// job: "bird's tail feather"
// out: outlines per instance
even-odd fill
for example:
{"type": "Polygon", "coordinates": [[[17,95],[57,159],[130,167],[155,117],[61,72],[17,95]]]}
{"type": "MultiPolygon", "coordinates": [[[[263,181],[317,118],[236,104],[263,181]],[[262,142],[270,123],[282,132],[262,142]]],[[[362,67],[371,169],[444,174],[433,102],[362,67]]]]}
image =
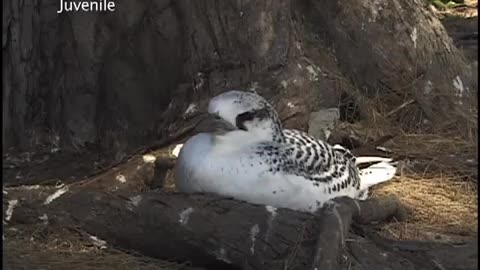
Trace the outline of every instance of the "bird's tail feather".
{"type": "Polygon", "coordinates": [[[368,156],[365,156],[361,157],[356,157],[355,164],[356,162],[356,165],[367,163],[376,162],[384,162],[388,163],[392,162],[393,159],[389,158],[382,157],[368,156]]]}
{"type": "Polygon", "coordinates": [[[378,184],[384,182],[391,180],[395,175],[396,171],[395,163],[391,162],[391,159],[385,159],[366,168],[359,170],[360,180],[360,190],[368,189],[368,188],[378,184]]]}

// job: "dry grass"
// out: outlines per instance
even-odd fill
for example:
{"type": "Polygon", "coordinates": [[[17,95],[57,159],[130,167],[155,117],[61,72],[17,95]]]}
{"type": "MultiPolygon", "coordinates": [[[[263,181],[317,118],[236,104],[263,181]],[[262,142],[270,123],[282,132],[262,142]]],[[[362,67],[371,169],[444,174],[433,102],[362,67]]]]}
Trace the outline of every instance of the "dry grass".
{"type": "Polygon", "coordinates": [[[433,173],[451,175],[464,180],[477,181],[477,171],[478,161],[477,142],[468,141],[459,137],[446,137],[441,135],[431,134],[402,134],[387,144],[387,147],[395,153],[395,155],[407,158],[412,166],[406,169],[411,173],[420,173],[424,176],[433,173]]]}
{"type": "Polygon", "coordinates": [[[463,101],[463,105],[450,103],[457,99],[452,93],[438,93],[429,97],[430,102],[414,96],[415,89],[408,90],[402,89],[396,89],[386,93],[379,94],[372,98],[363,98],[362,102],[367,109],[364,123],[368,128],[395,131],[402,134],[434,134],[438,137],[464,141],[470,143],[476,142],[478,137],[478,116],[477,118],[478,107],[475,100],[468,103],[463,101]],[[451,107],[449,109],[436,109],[429,112],[430,108],[442,107],[442,105],[430,105],[442,100],[451,107]],[[435,122],[428,120],[429,115],[436,117],[435,122]]]}
{"type": "MultiPolygon", "coordinates": [[[[409,219],[401,222],[394,222],[382,225],[380,229],[382,235],[396,239],[409,240],[422,240],[448,242],[455,242],[478,236],[478,194],[477,183],[478,157],[476,136],[455,135],[448,132],[424,133],[407,133],[401,124],[392,133],[397,137],[385,144],[386,148],[392,151],[392,155],[403,161],[399,167],[398,178],[379,187],[373,192],[373,196],[395,194],[410,211],[409,219]]],[[[366,123],[363,129],[376,131],[364,131],[366,137],[375,134],[388,133],[388,123],[382,127],[379,123],[389,122],[385,120],[387,114],[381,113],[375,112],[377,120],[366,123]]],[[[407,108],[406,114],[410,113],[407,108]]]]}
{"type": "Polygon", "coordinates": [[[354,94],[357,103],[363,110],[363,120],[354,124],[342,123],[343,133],[354,134],[368,144],[382,136],[389,134],[396,136],[383,146],[392,151],[392,156],[402,160],[399,170],[400,177],[375,189],[372,196],[395,194],[410,211],[408,220],[382,224],[379,229],[381,234],[391,238],[405,240],[420,240],[454,242],[476,237],[478,232],[478,192],[477,185],[478,155],[477,146],[478,128],[475,103],[471,105],[472,110],[459,111],[451,111],[451,119],[446,118],[442,126],[430,126],[420,103],[408,91],[400,90],[369,98],[358,93],[354,94]]]}
{"type": "Polygon", "coordinates": [[[398,239],[445,241],[459,241],[464,238],[475,237],[478,232],[478,205],[477,201],[478,197],[476,189],[471,183],[452,178],[444,175],[430,176],[416,175],[418,176],[400,176],[395,180],[378,188],[373,192],[373,196],[386,195],[395,194],[409,210],[410,214],[408,220],[400,222],[395,222],[383,225],[381,230],[384,235],[398,239]]]}

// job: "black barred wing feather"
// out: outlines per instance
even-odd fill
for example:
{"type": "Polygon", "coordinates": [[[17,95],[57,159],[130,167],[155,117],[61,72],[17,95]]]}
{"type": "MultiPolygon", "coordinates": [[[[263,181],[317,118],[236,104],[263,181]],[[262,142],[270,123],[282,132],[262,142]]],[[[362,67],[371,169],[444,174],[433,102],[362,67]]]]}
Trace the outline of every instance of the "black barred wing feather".
{"type": "Polygon", "coordinates": [[[338,145],[332,146],[327,143],[317,139],[304,132],[296,130],[285,129],[284,133],[289,155],[289,158],[293,159],[308,175],[310,180],[324,182],[339,182],[339,187],[346,186],[353,186],[357,188],[360,186],[358,170],[355,164],[355,158],[349,150],[338,145]]]}

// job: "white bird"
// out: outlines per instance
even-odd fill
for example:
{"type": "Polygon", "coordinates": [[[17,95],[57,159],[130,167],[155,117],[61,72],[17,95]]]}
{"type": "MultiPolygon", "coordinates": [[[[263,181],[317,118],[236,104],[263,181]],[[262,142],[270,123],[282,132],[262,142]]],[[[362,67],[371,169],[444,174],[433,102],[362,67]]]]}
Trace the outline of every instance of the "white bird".
{"type": "Polygon", "coordinates": [[[230,128],[222,132],[200,133],[190,138],[181,148],[176,165],[176,186],[179,191],[191,193],[198,192],[212,193],[235,198],[252,203],[309,212],[314,212],[327,201],[339,196],[346,196],[356,199],[364,199],[370,186],[392,179],[396,169],[387,158],[361,171],[358,170],[355,157],[346,149],[338,145],[332,146],[300,131],[283,129],[277,114],[273,108],[265,99],[254,93],[239,91],[229,91],[213,98],[209,103],[208,112],[216,116],[217,120],[228,123],[230,128]]]}

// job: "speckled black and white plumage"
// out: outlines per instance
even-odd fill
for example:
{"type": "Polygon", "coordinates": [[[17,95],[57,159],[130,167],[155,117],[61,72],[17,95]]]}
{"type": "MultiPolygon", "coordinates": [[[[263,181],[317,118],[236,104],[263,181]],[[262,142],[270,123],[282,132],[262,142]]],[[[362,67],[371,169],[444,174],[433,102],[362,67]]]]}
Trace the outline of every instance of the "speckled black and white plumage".
{"type": "MultiPolygon", "coordinates": [[[[312,182],[316,187],[321,183],[329,183],[325,191],[331,194],[351,186],[360,189],[360,183],[354,157],[347,149],[335,149],[329,144],[315,138],[302,131],[287,129],[283,129],[277,113],[271,105],[262,97],[252,92],[230,91],[212,99],[209,106],[209,113],[215,113],[222,112],[222,117],[234,123],[233,114],[236,118],[235,123],[238,128],[243,127],[245,121],[252,121],[256,118],[259,122],[265,121],[266,130],[271,130],[272,137],[265,139],[268,143],[259,141],[257,154],[261,156],[282,155],[271,159],[272,172],[280,169],[285,173],[290,173],[304,177],[312,182]]],[[[252,132],[259,127],[255,126],[248,131],[252,132]]],[[[262,129],[261,134],[269,133],[262,129]]],[[[263,140],[262,136],[255,137],[263,140]]]]}
{"type": "Polygon", "coordinates": [[[220,135],[201,133],[189,139],[182,149],[178,158],[176,172],[178,190],[186,192],[209,192],[232,197],[254,203],[264,204],[304,211],[314,211],[325,202],[335,197],[344,196],[355,198],[363,197],[369,185],[362,185],[361,176],[355,164],[355,157],[346,149],[329,145],[303,132],[295,130],[283,130],[276,112],[270,104],[254,93],[237,91],[232,91],[220,95],[212,99],[209,105],[209,111],[235,126],[239,129],[220,135]]]}
{"type": "Polygon", "coordinates": [[[360,190],[359,174],[354,162],[343,155],[344,154],[335,150],[329,145],[309,137],[289,134],[286,137],[289,143],[281,145],[268,143],[261,143],[257,145],[256,154],[264,160],[270,167],[269,172],[275,175],[277,173],[290,174],[302,177],[314,187],[318,187],[322,186],[324,194],[338,194],[347,189],[360,190]]]}
{"type": "Polygon", "coordinates": [[[355,159],[348,150],[343,151],[334,148],[329,144],[315,138],[302,131],[285,129],[283,133],[292,153],[292,157],[300,163],[302,170],[306,175],[305,177],[315,182],[320,182],[335,183],[333,188],[334,193],[351,185],[359,190],[360,184],[358,175],[358,171],[355,164],[355,159]]]}

